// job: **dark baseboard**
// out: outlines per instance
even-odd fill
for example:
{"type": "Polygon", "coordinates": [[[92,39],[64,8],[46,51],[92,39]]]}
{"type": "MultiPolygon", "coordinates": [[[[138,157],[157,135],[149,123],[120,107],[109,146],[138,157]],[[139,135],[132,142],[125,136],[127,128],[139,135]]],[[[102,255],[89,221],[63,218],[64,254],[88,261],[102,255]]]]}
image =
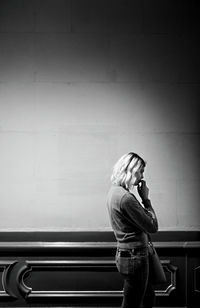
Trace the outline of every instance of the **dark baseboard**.
{"type": "MultiPolygon", "coordinates": [[[[5,232],[0,232],[0,242],[5,241],[11,241],[9,242],[18,241],[22,242],[25,241],[33,241],[54,242],[58,241],[61,242],[114,242],[115,238],[112,231],[69,231],[63,232],[55,231],[57,232],[51,231],[21,231],[9,232],[3,231],[5,232]]],[[[174,242],[174,241],[178,242],[182,241],[186,242],[193,241],[200,241],[200,231],[160,231],[151,235],[153,241],[158,242],[174,242]]]]}

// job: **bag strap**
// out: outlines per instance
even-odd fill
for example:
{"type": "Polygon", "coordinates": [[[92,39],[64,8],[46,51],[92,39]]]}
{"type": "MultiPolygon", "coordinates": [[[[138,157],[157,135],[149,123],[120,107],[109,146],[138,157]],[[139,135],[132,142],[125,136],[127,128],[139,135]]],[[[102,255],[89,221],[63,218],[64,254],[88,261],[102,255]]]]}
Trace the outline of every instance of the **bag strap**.
{"type": "Polygon", "coordinates": [[[154,254],[156,253],[156,251],[151,239],[151,237],[149,233],[147,233],[149,245],[148,245],[151,250],[151,253],[154,254]]]}
{"type": "Polygon", "coordinates": [[[147,233],[148,241],[151,242],[152,242],[151,237],[149,233],[147,233]]]}

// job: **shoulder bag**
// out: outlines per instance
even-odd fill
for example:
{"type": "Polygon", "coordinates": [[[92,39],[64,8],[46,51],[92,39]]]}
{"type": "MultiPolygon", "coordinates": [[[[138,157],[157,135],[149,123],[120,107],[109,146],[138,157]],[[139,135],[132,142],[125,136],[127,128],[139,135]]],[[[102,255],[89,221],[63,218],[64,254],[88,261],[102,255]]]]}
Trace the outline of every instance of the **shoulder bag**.
{"type": "Polygon", "coordinates": [[[150,240],[148,244],[149,260],[149,270],[150,280],[152,283],[153,284],[161,284],[166,282],[166,278],[164,270],[161,263],[158,255],[151,241],[150,240]]]}

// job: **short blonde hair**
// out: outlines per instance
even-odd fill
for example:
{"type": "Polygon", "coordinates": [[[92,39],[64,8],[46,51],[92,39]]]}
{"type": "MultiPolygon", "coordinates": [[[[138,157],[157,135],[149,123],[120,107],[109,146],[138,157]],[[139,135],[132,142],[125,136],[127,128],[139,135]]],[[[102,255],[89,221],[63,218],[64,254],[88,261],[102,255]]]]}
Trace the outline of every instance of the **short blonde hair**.
{"type": "Polygon", "coordinates": [[[129,188],[129,184],[132,178],[132,175],[138,171],[141,167],[145,167],[146,163],[138,154],[131,152],[130,153],[124,154],[117,162],[114,166],[113,168],[113,172],[111,176],[111,180],[112,184],[113,184],[125,187],[127,189],[129,188]]]}

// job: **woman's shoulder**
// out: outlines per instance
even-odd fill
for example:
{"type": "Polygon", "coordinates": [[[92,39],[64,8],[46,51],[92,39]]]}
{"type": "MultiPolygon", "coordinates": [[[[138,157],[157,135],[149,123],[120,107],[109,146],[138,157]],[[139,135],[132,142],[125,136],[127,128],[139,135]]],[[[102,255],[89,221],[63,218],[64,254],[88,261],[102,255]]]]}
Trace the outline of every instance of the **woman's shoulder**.
{"type": "Polygon", "coordinates": [[[133,205],[135,206],[133,207],[139,207],[140,209],[141,205],[140,203],[134,194],[128,191],[127,191],[122,195],[121,199],[121,203],[120,201],[122,208],[124,207],[126,208],[130,206],[131,206],[132,209],[133,205]]]}
{"type": "Polygon", "coordinates": [[[112,185],[109,191],[109,195],[114,197],[119,200],[123,200],[121,199],[126,200],[130,198],[134,198],[133,197],[129,192],[129,191],[124,188],[124,187],[116,185],[112,185]]]}

